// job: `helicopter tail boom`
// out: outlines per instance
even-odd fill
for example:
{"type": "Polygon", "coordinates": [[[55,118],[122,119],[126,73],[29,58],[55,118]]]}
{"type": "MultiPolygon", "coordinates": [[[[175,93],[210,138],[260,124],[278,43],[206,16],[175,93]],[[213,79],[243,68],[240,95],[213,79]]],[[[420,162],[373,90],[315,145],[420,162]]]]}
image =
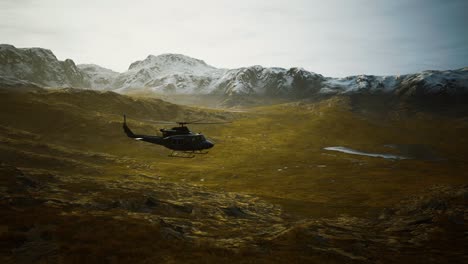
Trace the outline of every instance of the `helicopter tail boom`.
{"type": "Polygon", "coordinates": [[[126,120],[126,116],[124,115],[123,129],[127,136],[136,140],[143,141],[155,144],[164,145],[163,140],[163,138],[159,136],[152,136],[146,135],[134,134],[128,126],[127,127],[126,120]]]}

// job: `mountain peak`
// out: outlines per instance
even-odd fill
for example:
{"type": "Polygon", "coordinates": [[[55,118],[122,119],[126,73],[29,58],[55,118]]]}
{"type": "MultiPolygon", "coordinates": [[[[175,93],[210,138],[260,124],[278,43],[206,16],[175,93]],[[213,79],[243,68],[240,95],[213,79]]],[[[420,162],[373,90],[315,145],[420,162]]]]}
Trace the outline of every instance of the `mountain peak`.
{"type": "Polygon", "coordinates": [[[172,53],[165,53],[157,56],[153,55],[149,55],[148,57],[154,59],[170,61],[178,62],[176,61],[185,62],[194,62],[202,64],[207,65],[203,60],[198,59],[188,56],[182,54],[172,53]]]}
{"type": "Polygon", "coordinates": [[[196,59],[185,55],[179,54],[166,53],[157,56],[153,55],[148,55],[145,59],[141,61],[137,61],[131,64],[128,71],[130,73],[138,73],[142,74],[146,76],[161,76],[186,74],[193,75],[202,75],[218,70],[218,69],[207,64],[202,60],[196,59]]]}
{"type": "Polygon", "coordinates": [[[181,54],[167,53],[154,56],[156,55],[148,55],[144,60],[135,62],[130,65],[129,70],[132,70],[157,66],[159,68],[164,68],[168,67],[172,68],[177,67],[181,68],[192,67],[201,67],[210,68],[214,69],[214,67],[207,65],[204,61],[181,54]]]}
{"type": "Polygon", "coordinates": [[[8,44],[0,44],[0,51],[4,53],[8,52],[11,54],[15,54],[15,56],[22,56],[19,54],[23,53],[26,54],[30,54],[31,56],[35,56],[46,59],[54,60],[58,60],[57,58],[51,50],[37,47],[25,48],[18,48],[12,45],[8,44]]]}
{"type": "Polygon", "coordinates": [[[0,49],[15,49],[15,46],[8,44],[0,44],[0,49]]]}

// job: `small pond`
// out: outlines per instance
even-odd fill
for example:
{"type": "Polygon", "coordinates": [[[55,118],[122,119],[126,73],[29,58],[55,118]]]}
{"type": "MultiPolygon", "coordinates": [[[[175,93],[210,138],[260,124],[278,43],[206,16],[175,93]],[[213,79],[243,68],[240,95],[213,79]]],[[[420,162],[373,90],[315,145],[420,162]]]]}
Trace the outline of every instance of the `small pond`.
{"type": "Polygon", "coordinates": [[[340,146],[335,146],[331,147],[326,147],[323,149],[331,151],[336,151],[351,154],[365,156],[382,158],[387,159],[396,159],[400,160],[405,159],[410,159],[410,157],[403,156],[391,154],[381,153],[372,153],[360,151],[340,146]]]}

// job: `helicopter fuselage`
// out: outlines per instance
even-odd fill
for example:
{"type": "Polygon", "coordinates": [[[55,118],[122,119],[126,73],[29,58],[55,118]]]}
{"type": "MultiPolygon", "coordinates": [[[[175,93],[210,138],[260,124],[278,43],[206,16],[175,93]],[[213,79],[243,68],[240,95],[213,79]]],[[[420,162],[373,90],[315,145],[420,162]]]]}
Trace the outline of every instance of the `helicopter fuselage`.
{"type": "Polygon", "coordinates": [[[177,135],[165,137],[162,139],[163,143],[162,145],[169,149],[173,150],[184,151],[188,151],[203,150],[213,148],[214,144],[208,140],[206,140],[204,136],[200,134],[185,134],[183,135],[177,135]]]}
{"type": "Polygon", "coordinates": [[[192,133],[187,127],[177,127],[170,130],[161,129],[163,136],[144,135],[140,134],[134,134],[127,125],[125,115],[124,117],[123,129],[127,136],[136,140],[142,141],[154,144],[161,145],[169,149],[176,151],[190,151],[194,152],[212,148],[214,145],[214,143],[208,140],[201,134],[196,133],[192,133]]]}

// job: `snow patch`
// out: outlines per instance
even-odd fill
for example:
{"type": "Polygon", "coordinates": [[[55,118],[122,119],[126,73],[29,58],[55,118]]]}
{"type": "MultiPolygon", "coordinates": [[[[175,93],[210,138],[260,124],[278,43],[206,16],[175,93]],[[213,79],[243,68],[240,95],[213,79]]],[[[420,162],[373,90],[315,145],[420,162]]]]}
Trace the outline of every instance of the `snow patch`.
{"type": "Polygon", "coordinates": [[[354,150],[346,147],[339,146],[336,146],[334,147],[326,147],[324,148],[325,150],[336,151],[344,153],[357,155],[373,157],[377,157],[387,159],[396,159],[400,160],[405,159],[409,159],[409,157],[407,157],[396,155],[391,154],[371,153],[354,150]]]}

